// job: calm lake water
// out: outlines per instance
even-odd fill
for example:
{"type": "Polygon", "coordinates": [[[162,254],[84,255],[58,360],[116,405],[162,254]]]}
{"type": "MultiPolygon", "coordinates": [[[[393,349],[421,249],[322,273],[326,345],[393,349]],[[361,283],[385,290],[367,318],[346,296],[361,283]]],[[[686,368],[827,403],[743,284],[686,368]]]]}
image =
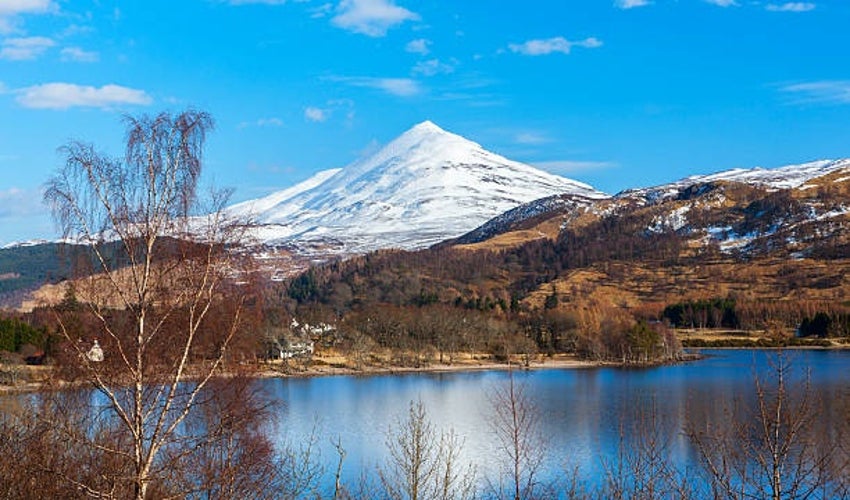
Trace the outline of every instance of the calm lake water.
{"type": "MultiPolygon", "coordinates": [[[[684,364],[643,369],[598,368],[565,370],[551,369],[514,373],[515,381],[522,384],[535,403],[540,415],[540,430],[545,437],[548,457],[546,469],[548,476],[562,475],[565,466],[578,467],[582,477],[592,485],[601,479],[607,464],[615,460],[619,449],[629,446],[641,430],[650,427],[660,429],[670,460],[685,467],[695,465],[697,454],[683,431],[690,426],[721,425],[730,418],[745,418],[746,412],[736,414],[734,409],[754,401],[754,375],[768,380],[775,351],[704,350],[705,359],[684,364]]],[[[495,463],[497,452],[488,415],[492,412],[491,392],[508,382],[508,371],[477,372],[298,379],[271,379],[260,381],[269,398],[282,403],[275,433],[280,442],[300,442],[315,426],[320,436],[319,448],[329,469],[328,481],[338,460],[329,440],[339,438],[347,453],[343,471],[344,479],[353,484],[363,471],[371,472],[387,458],[386,443],[388,428],[405,415],[411,401],[422,400],[436,429],[456,431],[465,441],[463,459],[475,464],[481,477],[498,473],[495,463]]],[[[788,353],[797,387],[808,379],[813,394],[823,403],[816,426],[824,436],[847,423],[850,416],[850,351],[801,350],[788,353]]]]}

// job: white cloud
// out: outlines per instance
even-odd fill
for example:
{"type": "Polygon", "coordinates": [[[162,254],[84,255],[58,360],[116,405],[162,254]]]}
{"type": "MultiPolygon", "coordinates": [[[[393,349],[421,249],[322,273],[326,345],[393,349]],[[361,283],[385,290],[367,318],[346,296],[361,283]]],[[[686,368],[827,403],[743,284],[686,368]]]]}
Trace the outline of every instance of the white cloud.
{"type": "MultiPolygon", "coordinates": [[[[322,105],[312,105],[304,108],[304,119],[309,122],[318,123],[326,122],[332,118],[342,119],[344,124],[351,125],[356,115],[355,102],[349,99],[332,99],[327,101],[322,105]]],[[[331,79],[335,81],[342,81],[355,84],[362,84],[361,79],[335,78],[331,79]]],[[[381,88],[376,84],[376,88],[381,88]]]]}
{"type": "Polygon", "coordinates": [[[594,37],[587,38],[579,41],[572,41],[568,40],[563,37],[553,37],[555,38],[530,40],[520,44],[510,44],[509,48],[512,52],[532,56],[546,55],[556,53],[569,54],[573,47],[592,48],[597,48],[602,46],[602,42],[594,37]]]}
{"type": "Polygon", "coordinates": [[[65,39],[73,37],[80,35],[85,35],[90,34],[94,32],[94,28],[90,26],[77,24],[72,24],[67,27],[61,31],[61,33],[56,37],[60,39],[65,39]]]}
{"type": "Polygon", "coordinates": [[[621,9],[628,9],[646,6],[652,3],[648,0],[615,0],[615,6],[621,9]]]}
{"type": "Polygon", "coordinates": [[[529,145],[536,144],[543,144],[551,141],[547,136],[536,132],[524,132],[516,135],[514,139],[516,143],[529,145]]]}
{"type": "Polygon", "coordinates": [[[305,119],[312,122],[322,122],[326,121],[329,115],[329,111],[316,107],[310,106],[304,109],[304,113],[305,119]]]}
{"type": "Polygon", "coordinates": [[[390,0],[342,0],[337,8],[337,15],[330,21],[335,25],[343,29],[373,37],[384,36],[389,28],[407,21],[412,21],[420,19],[419,15],[395,4],[390,0]]]}
{"type": "Polygon", "coordinates": [[[615,167],[617,163],[606,161],[584,161],[562,160],[550,161],[532,163],[534,166],[552,173],[561,174],[567,174],[615,167]]]}
{"type": "Polygon", "coordinates": [[[246,121],[240,122],[237,126],[238,129],[244,129],[251,126],[263,128],[266,127],[279,127],[284,125],[284,122],[280,119],[276,117],[269,117],[267,118],[260,118],[255,121],[251,122],[246,121]]]}
{"type": "Polygon", "coordinates": [[[0,59],[20,61],[25,60],[33,60],[39,57],[48,49],[54,46],[55,42],[52,39],[44,37],[25,37],[21,38],[10,38],[3,41],[0,51],[0,59]]]}
{"type": "Polygon", "coordinates": [[[262,118],[257,121],[256,124],[259,127],[278,127],[283,126],[283,121],[276,117],[271,117],[269,118],[262,118]]]}
{"type": "Polygon", "coordinates": [[[78,47],[66,47],[61,50],[60,54],[63,61],[85,62],[89,63],[99,61],[99,55],[97,52],[84,50],[78,47]]]}
{"type": "Polygon", "coordinates": [[[33,86],[17,90],[17,102],[24,107],[38,109],[67,109],[73,107],[111,108],[118,105],[150,105],[154,100],[144,91],[112,84],[96,87],[57,82],[33,86]]]}
{"type": "Polygon", "coordinates": [[[735,1],[737,0],[704,0],[708,3],[722,7],[738,6],[739,4],[735,1]]]}
{"type": "Polygon", "coordinates": [[[427,55],[430,51],[429,46],[431,45],[431,41],[426,39],[417,39],[413,40],[406,44],[405,51],[412,53],[417,53],[423,55],[427,55]]]}
{"type": "Polygon", "coordinates": [[[809,82],[787,85],[779,89],[783,92],[797,95],[799,98],[793,101],[798,104],[812,103],[833,104],[850,104],[850,80],[827,80],[821,81],[809,82]]]}
{"type": "Polygon", "coordinates": [[[769,11],[778,12],[805,12],[813,10],[817,7],[814,3],[806,2],[788,2],[781,4],[767,4],[765,8],[769,11]]]}
{"type": "Polygon", "coordinates": [[[41,202],[43,194],[35,190],[30,190],[13,187],[5,190],[0,190],[0,219],[9,218],[14,218],[39,214],[46,212],[45,208],[41,202]]]}
{"type": "Polygon", "coordinates": [[[421,61],[417,63],[411,71],[415,74],[420,74],[426,76],[433,76],[439,74],[449,74],[454,72],[456,64],[456,60],[449,63],[442,62],[438,59],[430,59],[432,60],[421,61]]]}
{"type": "Polygon", "coordinates": [[[45,13],[55,10],[55,5],[52,0],[2,0],[0,3],[0,17],[12,16],[22,14],[34,14],[45,13]]]}
{"type": "Polygon", "coordinates": [[[381,90],[392,95],[403,97],[410,97],[421,93],[422,89],[417,81],[409,78],[388,78],[366,77],[330,77],[331,80],[343,82],[353,86],[371,88],[381,90]]]}
{"type": "Polygon", "coordinates": [[[55,3],[51,0],[0,0],[0,34],[7,34],[15,32],[16,28],[14,20],[15,16],[26,14],[42,14],[56,11],[58,9],[55,3]]]}
{"type": "Polygon", "coordinates": [[[321,5],[310,10],[310,17],[315,19],[319,18],[323,18],[331,14],[334,8],[333,3],[325,3],[321,5]]]}
{"type": "Polygon", "coordinates": [[[285,0],[225,0],[228,4],[237,6],[244,5],[256,4],[275,5],[281,5],[287,2],[285,0]]]}

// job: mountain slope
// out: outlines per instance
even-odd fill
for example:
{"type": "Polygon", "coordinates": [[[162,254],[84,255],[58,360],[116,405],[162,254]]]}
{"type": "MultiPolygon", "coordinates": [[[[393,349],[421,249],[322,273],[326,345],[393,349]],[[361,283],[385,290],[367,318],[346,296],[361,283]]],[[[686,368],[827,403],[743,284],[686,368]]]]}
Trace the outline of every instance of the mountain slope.
{"type": "Polygon", "coordinates": [[[355,308],[370,304],[417,305],[434,302],[487,311],[557,310],[570,313],[576,324],[587,320],[590,329],[606,330],[618,315],[658,318],[667,305],[721,299],[737,302],[739,327],[764,329],[768,320],[780,320],[788,327],[799,325],[805,315],[850,307],[850,174],[850,161],[842,160],[765,170],[735,171],[686,179],[672,185],[627,192],[608,199],[582,200],[572,196],[554,196],[525,204],[496,218],[459,239],[415,253],[381,252],[314,270],[296,279],[289,293],[295,300],[355,308]]]}
{"type": "Polygon", "coordinates": [[[691,187],[720,181],[735,182],[763,188],[771,191],[800,188],[810,180],[825,176],[837,171],[850,169],[850,159],[824,160],[795,165],[790,165],[772,169],[767,169],[758,167],[750,169],[733,169],[706,175],[694,175],[672,183],[646,188],[631,189],[618,193],[617,197],[628,197],[641,196],[652,202],[658,201],[677,195],[691,187]]]}
{"type": "Polygon", "coordinates": [[[693,176],[661,186],[627,190],[607,199],[590,200],[572,196],[553,197],[532,201],[494,219],[453,242],[475,244],[472,248],[504,247],[500,242],[509,241],[515,246],[544,234],[554,238],[561,229],[575,230],[580,226],[604,220],[607,225],[620,225],[626,221],[630,229],[652,234],[675,232],[688,242],[688,248],[695,249],[712,247],[723,252],[784,251],[797,254],[819,251],[810,247],[833,247],[844,228],[842,223],[850,212],[850,159],[821,161],[772,169],[735,169],[708,175],[693,176]]]}
{"type": "Polygon", "coordinates": [[[231,207],[233,215],[252,218],[256,225],[255,236],[267,244],[293,247],[298,253],[346,254],[363,253],[382,248],[418,249],[464,234],[496,216],[523,203],[555,194],[572,193],[590,199],[603,199],[608,196],[587,185],[538,170],[487,151],[477,144],[426,121],[413,127],[375,154],[336,171],[326,171],[289,190],[231,207]]]}

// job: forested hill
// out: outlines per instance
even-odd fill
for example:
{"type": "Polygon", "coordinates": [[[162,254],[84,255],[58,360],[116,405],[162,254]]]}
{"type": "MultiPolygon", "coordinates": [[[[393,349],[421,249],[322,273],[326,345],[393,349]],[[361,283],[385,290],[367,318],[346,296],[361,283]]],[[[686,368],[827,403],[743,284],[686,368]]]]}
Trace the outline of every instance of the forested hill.
{"type": "Polygon", "coordinates": [[[55,282],[68,278],[72,263],[82,252],[82,247],[63,245],[56,243],[43,243],[33,245],[17,246],[0,249],[0,306],[12,304],[20,300],[22,293],[38,287],[45,283],[55,282]]]}
{"type": "Polygon", "coordinates": [[[786,189],[725,179],[700,181],[659,197],[648,191],[628,193],[589,207],[561,203],[548,212],[537,212],[525,222],[512,221],[479,243],[439,247],[417,252],[384,251],[312,269],[291,282],[286,295],[299,303],[329,307],[339,313],[376,304],[415,305],[442,303],[483,310],[513,311],[555,308],[576,311],[611,309],[656,319],[667,305],[688,300],[731,298],[747,313],[741,317],[759,327],[767,316],[787,314],[789,327],[806,309],[842,308],[850,305],[850,226],[847,213],[850,202],[850,183],[837,173],[786,189]]]}
{"type": "MultiPolygon", "coordinates": [[[[22,245],[0,248],[0,307],[14,308],[19,306],[28,293],[46,284],[55,283],[74,277],[86,276],[100,267],[96,260],[90,246],[65,243],[46,242],[37,244],[22,245]]],[[[101,248],[103,255],[111,266],[121,267],[126,264],[126,257],[122,257],[118,246],[120,242],[107,242],[101,248]]],[[[159,245],[171,245],[175,240],[165,239],[159,245]]]]}

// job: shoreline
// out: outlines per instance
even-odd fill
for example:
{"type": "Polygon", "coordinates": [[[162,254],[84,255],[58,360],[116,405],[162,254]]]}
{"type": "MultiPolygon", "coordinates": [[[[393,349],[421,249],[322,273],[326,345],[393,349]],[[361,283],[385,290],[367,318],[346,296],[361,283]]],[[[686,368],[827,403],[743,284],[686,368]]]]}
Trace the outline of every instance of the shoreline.
{"type": "Polygon", "coordinates": [[[292,368],[288,370],[282,370],[270,368],[262,369],[250,375],[259,378],[305,378],[343,376],[360,376],[365,377],[372,376],[439,373],[454,373],[484,371],[530,371],[554,369],[586,369],[604,367],[621,366],[617,363],[600,361],[584,360],[572,357],[562,357],[558,359],[545,359],[541,361],[532,361],[528,367],[524,363],[487,361],[475,362],[464,362],[449,364],[441,364],[437,363],[419,367],[409,366],[381,366],[369,365],[359,369],[345,366],[313,365],[305,369],[292,368]]]}
{"type": "MultiPolygon", "coordinates": [[[[444,374],[489,371],[509,371],[568,370],[606,368],[641,369],[697,361],[706,357],[699,351],[710,350],[762,350],[766,351],[785,350],[850,350],[850,345],[825,346],[751,347],[744,346],[726,347],[687,347],[682,359],[651,363],[626,363],[611,361],[599,361],[580,359],[573,355],[563,354],[548,357],[542,356],[530,362],[527,367],[523,361],[513,362],[502,362],[480,359],[466,359],[450,364],[435,363],[423,366],[377,365],[368,365],[358,368],[333,363],[321,358],[311,361],[307,367],[290,366],[286,367],[281,363],[260,362],[223,373],[224,377],[240,375],[259,380],[276,378],[285,379],[304,379],[324,377],[362,377],[415,374],[444,374]]],[[[48,367],[32,367],[36,373],[41,372],[41,380],[23,382],[16,385],[0,385],[0,396],[35,393],[79,387],[86,384],[61,381],[56,385],[49,384],[48,367]]]]}
{"type": "MultiPolygon", "coordinates": [[[[555,357],[532,361],[528,367],[524,362],[498,362],[490,360],[464,360],[450,364],[435,363],[424,366],[367,365],[359,369],[353,367],[336,365],[320,360],[317,364],[314,360],[306,369],[293,366],[285,368],[279,363],[260,362],[223,373],[226,376],[243,375],[250,378],[261,379],[300,379],[343,376],[358,377],[415,374],[431,374],[485,371],[507,371],[511,370],[528,371],[559,369],[587,369],[607,367],[647,367],[660,365],[632,365],[606,361],[583,360],[571,355],[556,355],[555,357]]],[[[61,381],[55,386],[50,387],[45,367],[32,367],[42,374],[41,380],[23,382],[17,385],[0,385],[0,396],[19,394],[27,394],[55,390],[61,390],[86,384],[61,381]]],[[[692,360],[684,358],[683,362],[692,360]]]]}
{"type": "MultiPolygon", "coordinates": [[[[512,370],[525,371],[550,370],[560,369],[564,370],[608,368],[641,369],[696,361],[704,357],[698,353],[686,353],[681,359],[647,364],[586,360],[570,355],[561,354],[552,358],[544,357],[533,361],[527,366],[522,362],[498,362],[490,360],[466,360],[450,364],[441,364],[437,363],[418,367],[369,365],[359,369],[347,366],[340,366],[322,362],[303,368],[276,369],[266,363],[258,363],[252,366],[223,373],[224,376],[242,375],[259,380],[276,378],[285,379],[302,379],[339,376],[358,377],[416,374],[435,374],[489,371],[508,371],[512,370]]],[[[44,367],[37,367],[42,374],[42,380],[24,382],[17,385],[0,385],[0,396],[37,393],[43,391],[64,390],[69,388],[85,386],[85,383],[60,381],[55,385],[50,384],[44,367]]]]}

